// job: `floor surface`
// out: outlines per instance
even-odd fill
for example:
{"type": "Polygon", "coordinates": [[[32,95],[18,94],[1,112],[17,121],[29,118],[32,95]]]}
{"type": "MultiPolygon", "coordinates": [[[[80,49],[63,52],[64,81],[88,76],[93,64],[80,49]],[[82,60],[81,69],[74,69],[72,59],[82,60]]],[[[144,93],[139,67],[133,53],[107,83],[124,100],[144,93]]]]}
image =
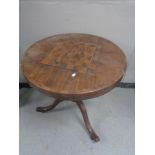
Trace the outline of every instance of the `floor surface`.
{"type": "Polygon", "coordinates": [[[43,94],[32,88],[26,89],[22,88],[24,89],[20,89],[20,108],[19,112],[20,120],[20,155],[134,155],[134,127],[134,111],[135,91],[134,89],[120,88],[116,88],[111,91],[103,96],[88,100],[84,101],[92,125],[94,129],[100,138],[100,142],[96,143],[92,141],[89,137],[86,129],[85,128],[82,116],[78,108],[75,103],[69,101],[65,101],[58,105],[54,110],[47,113],[40,113],[35,111],[36,106],[42,106],[47,105],[53,101],[54,99],[43,94]]]}

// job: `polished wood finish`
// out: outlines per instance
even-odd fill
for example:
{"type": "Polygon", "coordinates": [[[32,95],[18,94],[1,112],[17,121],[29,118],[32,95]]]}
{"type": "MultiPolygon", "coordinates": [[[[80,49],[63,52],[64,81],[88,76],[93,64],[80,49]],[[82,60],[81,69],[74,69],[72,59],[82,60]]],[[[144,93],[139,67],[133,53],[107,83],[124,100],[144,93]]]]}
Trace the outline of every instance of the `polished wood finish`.
{"type": "MultiPolygon", "coordinates": [[[[81,100],[73,100],[73,102],[75,102],[79,108],[82,114],[85,124],[86,127],[91,139],[96,142],[98,142],[100,139],[99,138],[93,129],[90,123],[87,113],[86,108],[84,104],[81,100]]],[[[44,113],[54,109],[60,102],[64,101],[64,99],[55,99],[55,101],[51,104],[47,106],[41,107],[37,107],[36,110],[38,112],[40,112],[44,113]]]]}
{"type": "Polygon", "coordinates": [[[102,95],[110,90],[120,81],[124,74],[126,67],[126,60],[125,56],[119,47],[110,41],[106,39],[99,37],[91,35],[85,34],[63,34],[47,38],[39,41],[34,44],[28,49],[22,62],[22,67],[24,75],[31,85],[36,87],[42,91],[49,94],[54,97],[59,98],[60,96],[64,98],[71,98],[86,99],[102,95]]]}
{"type": "Polygon", "coordinates": [[[100,141],[99,137],[97,135],[91,126],[87,113],[86,108],[83,102],[81,101],[76,101],[77,104],[79,108],[80,109],[83,116],[84,121],[87,129],[92,140],[94,140],[96,142],[100,141]]]}
{"type": "Polygon", "coordinates": [[[63,101],[63,99],[55,99],[55,101],[51,104],[47,106],[43,107],[37,107],[36,110],[38,112],[47,112],[55,108],[59,103],[63,101]]]}
{"type": "Polygon", "coordinates": [[[59,103],[64,100],[70,100],[76,102],[82,113],[85,123],[87,129],[89,133],[91,138],[95,141],[99,141],[99,138],[91,127],[85,107],[81,100],[87,99],[99,96],[104,94],[113,89],[122,78],[125,72],[126,68],[126,58],[124,54],[120,48],[109,40],[96,36],[88,34],[81,34],[75,33],[73,34],[61,34],[46,38],[35,43],[27,50],[24,58],[22,62],[22,69],[25,77],[31,85],[37,88],[41,91],[56,98],[53,104],[46,107],[38,107],[36,110],[40,112],[46,112],[53,109],[59,103]]]}

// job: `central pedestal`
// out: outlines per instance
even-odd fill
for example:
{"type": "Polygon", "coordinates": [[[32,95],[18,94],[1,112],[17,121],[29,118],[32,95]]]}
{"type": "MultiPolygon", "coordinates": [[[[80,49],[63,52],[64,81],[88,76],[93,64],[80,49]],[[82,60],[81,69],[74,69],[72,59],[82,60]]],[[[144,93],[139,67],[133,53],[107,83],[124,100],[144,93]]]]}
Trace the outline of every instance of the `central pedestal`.
{"type": "MultiPolygon", "coordinates": [[[[91,139],[96,142],[100,141],[99,137],[97,135],[93,129],[90,123],[86,109],[85,105],[84,105],[83,101],[79,100],[75,100],[72,102],[75,102],[79,108],[82,114],[85,124],[85,125],[87,129],[91,139]]],[[[65,100],[66,99],[54,99],[56,100],[52,103],[54,104],[51,104],[45,107],[37,107],[36,110],[38,112],[47,112],[53,109],[61,102],[65,100]]]]}

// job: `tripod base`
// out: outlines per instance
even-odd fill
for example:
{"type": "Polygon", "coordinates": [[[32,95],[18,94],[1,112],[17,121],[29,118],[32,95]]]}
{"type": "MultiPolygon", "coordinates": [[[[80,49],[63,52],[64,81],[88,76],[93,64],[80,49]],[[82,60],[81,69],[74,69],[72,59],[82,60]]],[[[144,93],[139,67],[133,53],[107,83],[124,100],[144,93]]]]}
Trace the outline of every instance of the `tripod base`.
{"type": "MultiPolygon", "coordinates": [[[[85,124],[85,125],[87,129],[91,139],[96,142],[100,141],[99,137],[97,135],[93,129],[90,123],[86,109],[85,105],[84,105],[83,101],[79,100],[74,100],[76,101],[72,101],[76,103],[80,110],[82,114],[85,124]]],[[[64,99],[55,99],[55,101],[53,102],[54,103],[45,107],[37,107],[36,110],[38,112],[42,112],[44,113],[49,111],[55,108],[60,102],[64,101],[64,99]]]]}

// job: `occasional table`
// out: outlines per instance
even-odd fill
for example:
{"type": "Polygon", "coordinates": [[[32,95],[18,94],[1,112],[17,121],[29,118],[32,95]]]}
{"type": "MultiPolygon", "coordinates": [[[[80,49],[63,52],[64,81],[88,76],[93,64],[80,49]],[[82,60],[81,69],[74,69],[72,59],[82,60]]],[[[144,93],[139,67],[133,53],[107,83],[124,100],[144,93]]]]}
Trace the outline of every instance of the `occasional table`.
{"type": "Polygon", "coordinates": [[[42,112],[46,112],[54,108],[61,102],[65,100],[69,100],[75,102],[79,108],[83,116],[84,121],[89,134],[92,140],[97,141],[101,140],[99,138],[93,129],[88,118],[86,108],[82,100],[93,98],[104,94],[113,89],[122,78],[125,72],[126,68],[126,58],[124,54],[120,48],[116,45],[110,41],[101,37],[93,35],[87,34],[72,33],[70,34],[60,34],[50,37],[46,38],[35,43],[30,47],[28,48],[22,61],[22,67],[23,73],[29,84],[40,90],[40,91],[49,95],[55,98],[54,103],[44,107],[37,107],[35,111],[42,112]]]}

